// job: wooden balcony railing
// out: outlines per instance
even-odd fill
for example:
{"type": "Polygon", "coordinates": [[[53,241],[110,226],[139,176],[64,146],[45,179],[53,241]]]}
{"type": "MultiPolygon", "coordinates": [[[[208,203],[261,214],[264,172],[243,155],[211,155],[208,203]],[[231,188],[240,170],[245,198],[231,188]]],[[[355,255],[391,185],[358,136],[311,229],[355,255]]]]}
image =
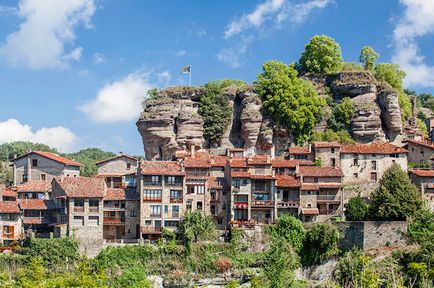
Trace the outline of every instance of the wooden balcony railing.
{"type": "Polygon", "coordinates": [[[162,184],[162,182],[156,182],[148,181],[144,181],[143,184],[145,186],[161,186],[162,184]]]}
{"type": "Polygon", "coordinates": [[[119,217],[104,217],[103,221],[105,225],[106,224],[121,224],[125,223],[125,218],[119,217]]]}
{"type": "Polygon", "coordinates": [[[317,195],[317,201],[332,202],[340,202],[340,196],[338,195],[317,195]]]}
{"type": "Polygon", "coordinates": [[[182,186],[183,184],[183,182],[166,182],[165,185],[170,186],[182,186]]]}
{"type": "Polygon", "coordinates": [[[234,202],[234,208],[237,209],[248,209],[248,202],[246,201],[244,202],[234,202]]]}
{"type": "Polygon", "coordinates": [[[162,200],[162,198],[153,198],[145,197],[144,196],[143,201],[150,202],[161,202],[162,200]]]}
{"type": "Polygon", "coordinates": [[[183,203],[183,198],[173,197],[170,198],[170,203],[183,203]]]}
{"type": "Polygon", "coordinates": [[[277,202],[277,206],[280,207],[293,207],[295,208],[299,206],[299,200],[278,200],[277,202]]]}
{"type": "Polygon", "coordinates": [[[84,206],[75,206],[73,210],[75,212],[84,212],[84,206]]]}
{"type": "Polygon", "coordinates": [[[265,207],[274,206],[274,201],[272,200],[253,200],[251,204],[251,206],[265,207]]]}
{"type": "Polygon", "coordinates": [[[99,208],[97,205],[96,207],[94,206],[90,207],[89,208],[89,212],[94,213],[98,213],[99,212],[99,208]]]}
{"type": "Polygon", "coordinates": [[[141,233],[146,234],[160,234],[162,231],[162,227],[158,227],[144,226],[146,227],[141,227],[141,233]]]}
{"type": "Polygon", "coordinates": [[[150,217],[160,218],[162,216],[161,212],[159,213],[150,213],[150,217]]]}

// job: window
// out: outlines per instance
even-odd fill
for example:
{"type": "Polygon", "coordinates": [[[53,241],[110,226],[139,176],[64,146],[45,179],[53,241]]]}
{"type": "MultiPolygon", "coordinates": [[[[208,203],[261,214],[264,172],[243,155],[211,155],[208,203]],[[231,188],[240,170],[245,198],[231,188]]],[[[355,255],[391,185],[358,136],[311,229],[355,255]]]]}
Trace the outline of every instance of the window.
{"type": "Polygon", "coordinates": [[[371,161],[371,169],[373,170],[377,170],[377,162],[375,161],[371,161]]]}
{"type": "Polygon", "coordinates": [[[84,216],[74,216],[73,221],[73,226],[84,226],[84,216]]]}
{"type": "Polygon", "coordinates": [[[335,158],[331,158],[332,166],[333,167],[337,166],[336,165],[336,159],[335,158]]]}
{"type": "Polygon", "coordinates": [[[151,216],[161,216],[161,205],[151,205],[150,208],[150,212],[151,216]]]}
{"type": "Polygon", "coordinates": [[[423,164],[421,165],[425,164],[425,160],[420,160],[420,164],[423,164]]]}
{"type": "Polygon", "coordinates": [[[246,209],[238,209],[234,211],[234,219],[236,220],[240,220],[244,221],[249,219],[247,219],[248,217],[248,210],[246,209]]]}
{"type": "Polygon", "coordinates": [[[162,195],[162,191],[160,190],[151,190],[145,189],[143,193],[143,200],[148,201],[161,201],[162,195]]]}
{"type": "Polygon", "coordinates": [[[84,207],[84,199],[80,198],[75,198],[74,201],[74,206],[77,207],[84,207]]]}
{"type": "Polygon", "coordinates": [[[159,176],[151,176],[151,182],[153,185],[158,184],[159,184],[160,180],[159,182],[159,176]]]}
{"type": "Polygon", "coordinates": [[[41,174],[40,176],[41,180],[45,181],[46,179],[46,174],[41,174]]]}
{"type": "Polygon", "coordinates": [[[168,176],[167,179],[167,184],[175,184],[176,182],[176,177],[174,176],[168,176]]]}
{"type": "Polygon", "coordinates": [[[170,190],[170,199],[172,202],[176,202],[182,200],[182,191],[176,190],[170,190]]]}
{"type": "Polygon", "coordinates": [[[247,185],[248,184],[248,180],[246,179],[242,179],[242,185],[247,185]]]}
{"type": "Polygon", "coordinates": [[[131,169],[131,165],[132,164],[128,163],[126,165],[126,170],[130,170],[131,169]]]}
{"type": "Polygon", "coordinates": [[[331,149],[331,153],[335,153],[335,148],[333,146],[331,149]]]}
{"type": "Polygon", "coordinates": [[[3,237],[6,238],[13,238],[14,236],[14,226],[10,226],[7,225],[3,226],[3,237]]]}
{"type": "Polygon", "coordinates": [[[32,167],[38,167],[38,160],[36,159],[32,159],[32,167]]]}
{"type": "Polygon", "coordinates": [[[174,213],[176,213],[174,212],[179,213],[179,206],[177,205],[173,205],[172,208],[172,212],[174,213]]]}
{"type": "Polygon", "coordinates": [[[216,215],[216,206],[215,205],[211,205],[210,207],[210,211],[212,215],[216,215]]]}
{"type": "Polygon", "coordinates": [[[179,225],[179,221],[167,220],[164,222],[164,225],[167,227],[178,227],[179,225]]]}
{"type": "Polygon", "coordinates": [[[29,180],[28,179],[27,174],[23,174],[22,177],[22,182],[25,183],[29,180]]]}
{"type": "Polygon", "coordinates": [[[186,209],[188,210],[192,210],[192,200],[188,200],[186,204],[186,209]]]}
{"type": "Polygon", "coordinates": [[[203,205],[201,201],[198,201],[197,204],[197,210],[202,210],[203,209],[203,205]]]}
{"type": "Polygon", "coordinates": [[[137,211],[135,210],[131,210],[130,213],[130,217],[137,217],[137,211]]]}
{"type": "Polygon", "coordinates": [[[223,223],[223,219],[222,218],[218,218],[217,220],[217,224],[220,225],[224,224],[223,223]]]}
{"type": "Polygon", "coordinates": [[[169,209],[168,205],[164,205],[164,213],[167,214],[168,214],[169,210],[169,209]]]}
{"type": "Polygon", "coordinates": [[[391,154],[391,158],[399,158],[399,154],[395,153],[393,154],[391,154]]]}
{"type": "Polygon", "coordinates": [[[375,172],[371,172],[371,177],[370,178],[372,182],[376,182],[377,180],[377,173],[375,172]]]}
{"type": "Polygon", "coordinates": [[[152,220],[145,220],[145,226],[151,226],[152,224],[152,220]]]}
{"type": "Polygon", "coordinates": [[[239,179],[234,179],[233,181],[232,179],[232,184],[235,188],[239,188],[241,185],[241,180],[239,179]]]}
{"type": "Polygon", "coordinates": [[[358,160],[357,155],[356,155],[353,161],[353,165],[358,165],[358,160]]]}
{"type": "Polygon", "coordinates": [[[88,221],[89,226],[98,226],[99,224],[99,216],[89,216],[88,221]]]}
{"type": "Polygon", "coordinates": [[[89,199],[89,207],[99,207],[99,200],[97,199],[89,199]]]}
{"type": "Polygon", "coordinates": [[[355,173],[353,174],[354,178],[358,178],[358,173],[355,173]]]}
{"type": "Polygon", "coordinates": [[[226,203],[223,203],[222,206],[222,210],[226,211],[226,203]]]}

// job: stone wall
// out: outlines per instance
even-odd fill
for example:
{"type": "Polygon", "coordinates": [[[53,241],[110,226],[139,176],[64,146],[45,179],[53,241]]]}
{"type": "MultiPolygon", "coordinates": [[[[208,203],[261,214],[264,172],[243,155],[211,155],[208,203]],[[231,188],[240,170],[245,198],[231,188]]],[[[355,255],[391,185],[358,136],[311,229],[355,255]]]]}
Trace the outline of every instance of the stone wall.
{"type": "Polygon", "coordinates": [[[137,161],[130,158],[123,156],[125,157],[119,157],[115,159],[113,159],[109,161],[102,162],[97,165],[98,169],[98,173],[111,173],[126,174],[135,173],[137,170],[137,161]],[[127,164],[129,164],[129,170],[127,164]]]}
{"type": "Polygon", "coordinates": [[[348,221],[344,222],[338,222],[334,223],[343,236],[344,237],[340,244],[340,248],[345,250],[350,249],[354,246],[364,250],[370,250],[385,246],[406,246],[405,233],[407,230],[407,222],[403,221],[348,221]]]}

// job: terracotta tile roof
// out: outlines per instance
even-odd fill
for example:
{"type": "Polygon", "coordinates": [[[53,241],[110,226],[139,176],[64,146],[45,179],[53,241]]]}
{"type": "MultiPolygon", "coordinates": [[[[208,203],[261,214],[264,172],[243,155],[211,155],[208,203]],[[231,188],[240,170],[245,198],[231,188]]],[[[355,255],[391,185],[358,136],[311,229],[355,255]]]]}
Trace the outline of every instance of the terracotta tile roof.
{"type": "Polygon", "coordinates": [[[17,191],[14,189],[10,187],[7,187],[3,189],[1,193],[1,196],[12,197],[17,197],[17,191]]]}
{"type": "Polygon", "coordinates": [[[314,190],[319,190],[319,185],[314,183],[303,183],[301,186],[301,190],[309,190],[307,191],[314,190]]]}
{"type": "Polygon", "coordinates": [[[243,157],[239,157],[235,158],[231,158],[229,163],[231,168],[246,168],[247,166],[247,158],[243,157]]]}
{"type": "Polygon", "coordinates": [[[276,177],[276,185],[277,187],[290,188],[296,188],[301,187],[301,184],[299,180],[292,176],[291,176],[284,174],[278,174],[276,177]]]}
{"type": "Polygon", "coordinates": [[[73,166],[82,166],[82,164],[78,162],[72,160],[61,156],[55,153],[48,152],[42,151],[33,151],[26,154],[25,154],[13,159],[12,161],[16,160],[31,154],[36,154],[41,156],[66,165],[73,166]]]}
{"type": "Polygon", "coordinates": [[[302,214],[305,215],[318,215],[319,213],[319,212],[318,208],[302,208],[302,214]]]}
{"type": "Polygon", "coordinates": [[[341,144],[336,142],[330,142],[320,141],[316,141],[318,142],[313,142],[314,147],[319,148],[336,148],[341,147],[341,144]]]}
{"type": "Polygon", "coordinates": [[[211,166],[216,167],[222,167],[226,166],[226,165],[228,161],[229,157],[226,156],[214,155],[212,156],[211,157],[211,166]]]}
{"type": "Polygon", "coordinates": [[[338,189],[342,187],[341,183],[318,183],[319,188],[332,189],[336,189],[334,188],[338,189]]]}
{"type": "Polygon", "coordinates": [[[110,177],[121,177],[125,174],[119,173],[99,173],[94,177],[103,177],[101,178],[110,177]]]}
{"type": "Polygon", "coordinates": [[[345,145],[341,147],[341,153],[346,154],[389,154],[402,153],[406,153],[409,151],[389,143],[374,142],[370,144],[357,144],[345,145]]]}
{"type": "Polygon", "coordinates": [[[418,141],[409,139],[409,140],[405,141],[408,143],[412,143],[411,144],[423,146],[423,147],[434,150],[434,143],[431,141],[426,141],[428,140],[422,141],[418,141]]]}
{"type": "Polygon", "coordinates": [[[42,224],[43,220],[42,218],[30,218],[26,217],[23,219],[23,223],[26,224],[42,224]]]}
{"type": "Polygon", "coordinates": [[[143,175],[183,175],[186,173],[184,173],[180,164],[176,162],[172,161],[143,161],[141,171],[143,175]]]}
{"type": "Polygon", "coordinates": [[[248,165],[271,165],[271,163],[270,156],[266,155],[255,155],[255,156],[248,158],[247,157],[247,161],[248,165]]]}
{"type": "Polygon", "coordinates": [[[327,167],[307,166],[300,166],[297,174],[300,175],[310,177],[340,177],[343,175],[341,169],[332,167],[327,167]]]}
{"type": "Polygon", "coordinates": [[[0,213],[6,214],[7,213],[13,213],[15,214],[20,213],[20,210],[17,202],[15,201],[0,201],[0,213]]]}
{"type": "Polygon", "coordinates": [[[208,185],[208,188],[219,189],[228,188],[228,187],[223,177],[223,185],[220,184],[218,180],[217,182],[217,177],[209,177],[207,185],[208,185]]]}
{"type": "Polygon", "coordinates": [[[207,157],[198,157],[194,156],[196,157],[186,157],[182,163],[183,166],[187,168],[210,168],[211,166],[210,159],[207,157]]]}
{"type": "Polygon", "coordinates": [[[243,152],[247,150],[243,148],[242,148],[228,148],[228,151],[233,152],[243,152]]]}
{"type": "Polygon", "coordinates": [[[55,180],[67,196],[73,198],[102,198],[106,191],[106,187],[104,178],[100,178],[92,177],[94,178],[80,177],[64,177],[63,180],[55,177],[55,180]]]}
{"type": "Polygon", "coordinates": [[[137,200],[141,198],[135,190],[128,189],[112,188],[108,188],[105,195],[104,196],[103,200],[137,200]]]}
{"type": "Polygon", "coordinates": [[[52,200],[34,199],[20,199],[20,201],[19,205],[21,209],[26,210],[50,210],[55,209],[55,206],[53,201],[52,200]]]}
{"type": "Polygon", "coordinates": [[[231,173],[231,177],[234,178],[250,178],[251,176],[250,172],[242,172],[238,171],[234,171],[232,172],[231,173]]]}
{"type": "Polygon", "coordinates": [[[276,158],[272,160],[272,164],[273,168],[292,168],[298,166],[296,165],[305,166],[313,166],[314,164],[314,162],[309,160],[287,160],[282,157],[276,157],[276,158]]]}
{"type": "Polygon", "coordinates": [[[121,155],[116,155],[116,156],[99,161],[94,164],[97,165],[102,164],[106,162],[107,162],[121,158],[123,158],[124,157],[129,159],[133,161],[138,161],[138,159],[132,156],[125,154],[119,154],[121,155]]]}
{"type": "Polygon", "coordinates": [[[275,177],[271,175],[265,175],[251,174],[251,179],[257,179],[270,180],[275,179],[275,177]]]}
{"type": "Polygon", "coordinates": [[[46,192],[50,192],[52,187],[51,185],[51,181],[45,180],[33,180],[35,181],[30,181],[23,184],[17,187],[17,191],[20,192],[41,192],[45,193],[46,192]]]}
{"type": "Polygon", "coordinates": [[[289,154],[310,154],[313,152],[309,152],[309,147],[290,147],[288,150],[289,154]]]}
{"type": "Polygon", "coordinates": [[[434,170],[420,169],[414,169],[410,171],[410,173],[420,177],[434,177],[434,170]]]}

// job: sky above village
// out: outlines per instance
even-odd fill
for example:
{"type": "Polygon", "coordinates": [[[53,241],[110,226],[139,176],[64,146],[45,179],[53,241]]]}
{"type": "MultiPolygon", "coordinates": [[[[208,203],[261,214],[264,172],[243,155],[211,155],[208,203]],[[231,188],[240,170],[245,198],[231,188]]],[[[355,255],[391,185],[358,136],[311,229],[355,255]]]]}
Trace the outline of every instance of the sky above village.
{"type": "Polygon", "coordinates": [[[255,0],[160,0],[156,1],[140,0],[0,0],[0,143],[18,140],[25,140],[45,143],[66,153],[89,147],[95,147],[114,152],[120,151],[136,155],[143,155],[141,138],[135,125],[141,110],[141,103],[148,89],[188,84],[188,76],[179,74],[183,66],[191,64],[193,85],[201,85],[210,80],[229,78],[252,82],[261,71],[261,66],[265,61],[274,59],[290,63],[298,60],[305,44],[314,34],[328,34],[340,44],[345,61],[358,61],[360,47],[370,44],[381,56],[379,61],[398,63],[407,73],[405,86],[419,92],[434,92],[434,0],[255,0]]]}

